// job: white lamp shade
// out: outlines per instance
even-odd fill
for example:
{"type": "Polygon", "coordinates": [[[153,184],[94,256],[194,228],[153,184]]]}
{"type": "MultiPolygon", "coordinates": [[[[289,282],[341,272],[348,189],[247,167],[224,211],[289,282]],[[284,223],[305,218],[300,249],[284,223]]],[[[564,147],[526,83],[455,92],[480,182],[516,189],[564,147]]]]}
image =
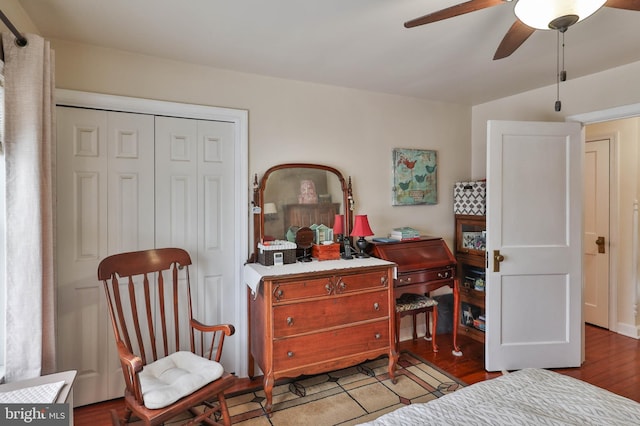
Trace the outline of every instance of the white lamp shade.
{"type": "Polygon", "coordinates": [[[266,203],[264,206],[264,214],[277,214],[277,209],[275,203],[266,203]]]}
{"type": "Polygon", "coordinates": [[[515,6],[514,11],[519,20],[530,27],[538,29],[550,29],[549,25],[554,19],[569,15],[576,15],[578,18],[578,22],[593,14],[605,4],[607,0],[518,0],[515,6]]]}

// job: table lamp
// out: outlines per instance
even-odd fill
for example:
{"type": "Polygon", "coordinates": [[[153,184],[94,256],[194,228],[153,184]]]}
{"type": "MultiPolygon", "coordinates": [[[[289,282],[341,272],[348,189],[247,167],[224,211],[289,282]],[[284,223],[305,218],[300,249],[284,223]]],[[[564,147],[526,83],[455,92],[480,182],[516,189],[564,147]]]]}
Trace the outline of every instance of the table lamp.
{"type": "Polygon", "coordinates": [[[264,206],[264,214],[265,220],[275,220],[276,218],[277,212],[277,208],[275,203],[266,203],[264,206]]]}
{"type": "Polygon", "coordinates": [[[333,229],[333,233],[336,238],[336,242],[342,244],[343,240],[344,228],[344,219],[342,215],[338,214],[336,214],[334,220],[333,229]]]}
{"type": "Polygon", "coordinates": [[[368,244],[364,237],[374,235],[374,234],[370,227],[368,220],[367,215],[356,215],[355,220],[354,227],[350,235],[359,237],[355,245],[360,249],[360,252],[356,254],[356,257],[361,258],[365,258],[369,257],[364,251],[368,244]]]}

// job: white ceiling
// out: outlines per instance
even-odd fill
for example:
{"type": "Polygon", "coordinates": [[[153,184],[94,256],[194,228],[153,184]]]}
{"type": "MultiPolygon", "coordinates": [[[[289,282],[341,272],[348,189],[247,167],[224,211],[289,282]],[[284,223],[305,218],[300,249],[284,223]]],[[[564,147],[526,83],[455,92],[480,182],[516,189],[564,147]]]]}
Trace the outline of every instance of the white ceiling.
{"type": "MultiPolygon", "coordinates": [[[[512,2],[442,21],[410,29],[404,28],[403,22],[464,1],[457,0],[18,0],[45,38],[75,41],[237,71],[470,105],[474,105],[528,90],[556,83],[556,33],[552,31],[537,31],[510,57],[496,61],[491,60],[496,48],[515,19],[512,2]]],[[[586,20],[570,28],[566,34],[565,68],[570,79],[640,60],[640,12],[605,8],[586,20]]]]}

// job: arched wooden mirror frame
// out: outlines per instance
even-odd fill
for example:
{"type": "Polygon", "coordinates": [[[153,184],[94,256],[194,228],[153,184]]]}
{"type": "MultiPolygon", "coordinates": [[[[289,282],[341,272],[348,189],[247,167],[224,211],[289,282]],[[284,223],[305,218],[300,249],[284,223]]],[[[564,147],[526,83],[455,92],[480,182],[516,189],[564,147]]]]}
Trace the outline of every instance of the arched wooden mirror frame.
{"type": "MultiPolygon", "coordinates": [[[[351,183],[351,176],[347,182],[340,171],[332,167],[318,164],[302,163],[287,163],[273,166],[267,170],[259,181],[257,173],[254,177],[254,207],[259,207],[254,214],[254,243],[253,252],[250,261],[254,262],[257,261],[257,245],[265,238],[265,191],[269,183],[269,179],[274,173],[288,169],[310,169],[315,172],[324,171],[335,175],[338,181],[342,193],[340,213],[344,214],[344,234],[346,238],[352,229],[353,211],[353,199],[351,183]]],[[[297,198],[298,192],[294,194],[289,194],[289,198],[297,198]]],[[[286,213],[281,208],[278,214],[282,215],[286,213]]],[[[281,239],[283,235],[278,235],[274,237],[281,239]]],[[[332,226],[332,222],[324,225],[332,226]]],[[[304,175],[301,171],[300,176],[304,175]]],[[[320,197],[324,194],[318,194],[320,197]]],[[[307,226],[312,224],[303,224],[307,226]]],[[[334,201],[329,200],[330,203],[334,201]]]]}

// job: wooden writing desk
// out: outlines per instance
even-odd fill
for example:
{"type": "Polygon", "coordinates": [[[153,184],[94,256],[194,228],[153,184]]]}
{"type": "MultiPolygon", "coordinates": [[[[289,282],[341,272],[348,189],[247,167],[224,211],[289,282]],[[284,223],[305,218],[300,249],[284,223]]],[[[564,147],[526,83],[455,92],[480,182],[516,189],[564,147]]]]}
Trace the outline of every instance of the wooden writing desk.
{"type": "Polygon", "coordinates": [[[445,286],[451,287],[453,294],[453,354],[460,357],[462,354],[457,344],[457,331],[460,313],[459,290],[459,283],[456,274],[456,261],[453,255],[442,238],[438,237],[425,236],[417,240],[411,240],[392,242],[370,242],[367,251],[373,256],[396,263],[398,269],[397,277],[394,281],[394,294],[397,299],[402,293],[424,294],[428,293],[445,286]]]}

